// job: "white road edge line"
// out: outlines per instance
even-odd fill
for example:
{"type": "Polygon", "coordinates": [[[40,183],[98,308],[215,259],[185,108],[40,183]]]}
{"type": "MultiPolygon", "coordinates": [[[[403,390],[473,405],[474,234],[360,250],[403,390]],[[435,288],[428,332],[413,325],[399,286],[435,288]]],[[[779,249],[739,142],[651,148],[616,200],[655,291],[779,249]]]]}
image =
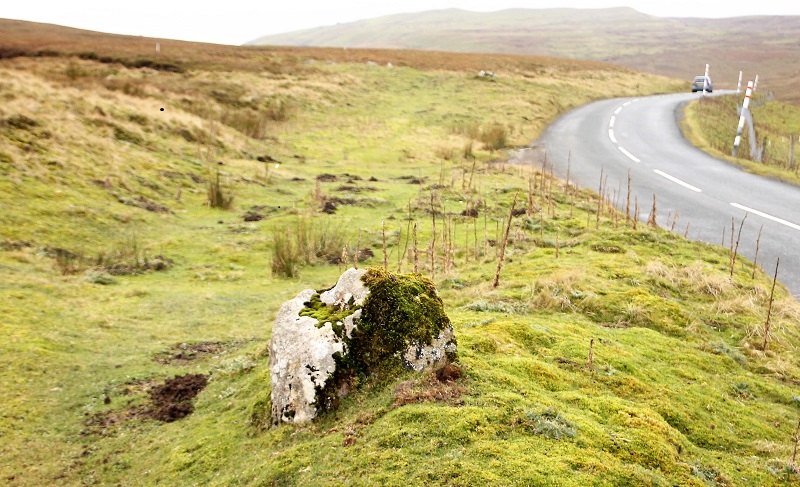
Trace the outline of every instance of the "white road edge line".
{"type": "Polygon", "coordinates": [[[608,134],[609,132],[609,137],[614,144],[616,144],[618,143],[615,137],[613,129],[609,129],[608,134]]]}
{"type": "Polygon", "coordinates": [[[618,146],[618,149],[625,155],[632,160],[637,163],[641,163],[641,160],[637,158],[627,150],[620,146],[618,146]]]}
{"type": "Polygon", "coordinates": [[[686,188],[696,192],[702,192],[702,190],[681,180],[655,168],[654,172],[659,175],[686,188]]]}
{"type": "Polygon", "coordinates": [[[765,213],[736,203],[729,203],[733,206],[740,209],[757,215],[795,229],[800,231],[800,225],[798,225],[788,221],[765,213]]]}

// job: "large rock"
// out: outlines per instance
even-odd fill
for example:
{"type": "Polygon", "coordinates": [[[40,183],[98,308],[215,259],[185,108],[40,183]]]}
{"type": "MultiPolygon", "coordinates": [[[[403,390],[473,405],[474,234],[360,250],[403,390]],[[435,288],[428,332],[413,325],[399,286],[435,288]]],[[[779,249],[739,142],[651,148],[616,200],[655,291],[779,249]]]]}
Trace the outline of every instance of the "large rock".
{"type": "Polygon", "coordinates": [[[366,270],[348,269],[334,287],[323,292],[305,290],[282,306],[275,321],[270,344],[270,363],[272,387],[272,423],[276,425],[286,422],[298,423],[311,421],[321,412],[336,407],[340,399],[366,380],[385,380],[404,368],[419,371],[441,366],[455,359],[456,343],[452,327],[431,281],[418,275],[393,275],[377,267],[366,270]]]}

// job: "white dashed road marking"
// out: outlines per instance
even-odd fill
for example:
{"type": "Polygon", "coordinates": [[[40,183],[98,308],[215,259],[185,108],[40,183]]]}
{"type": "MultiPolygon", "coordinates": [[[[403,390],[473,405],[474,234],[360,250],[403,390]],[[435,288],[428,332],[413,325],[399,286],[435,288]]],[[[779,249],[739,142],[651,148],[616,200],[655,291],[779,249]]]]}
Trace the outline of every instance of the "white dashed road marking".
{"type": "Polygon", "coordinates": [[[622,147],[621,146],[617,148],[625,155],[633,161],[637,163],[641,163],[641,160],[636,157],[628,151],[622,147]]]}
{"type": "Polygon", "coordinates": [[[655,168],[654,172],[659,175],[686,188],[696,192],[702,192],[702,190],[681,180],[655,168]]]}
{"type": "Polygon", "coordinates": [[[735,207],[762,217],[776,222],[794,229],[800,230],[800,225],[798,225],[788,221],[742,205],[735,203],[729,203],[735,207]]]}

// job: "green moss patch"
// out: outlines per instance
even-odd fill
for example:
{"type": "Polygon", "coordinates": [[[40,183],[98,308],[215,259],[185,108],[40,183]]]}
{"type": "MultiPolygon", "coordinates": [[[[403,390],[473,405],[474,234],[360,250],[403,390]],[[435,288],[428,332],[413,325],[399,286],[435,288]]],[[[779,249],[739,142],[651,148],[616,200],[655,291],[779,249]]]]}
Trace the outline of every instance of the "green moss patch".
{"type": "Polygon", "coordinates": [[[321,301],[321,293],[317,292],[309,301],[304,303],[305,307],[299,313],[300,316],[307,316],[318,319],[317,328],[320,328],[330,321],[334,330],[338,337],[343,338],[343,322],[346,317],[352,314],[362,306],[354,305],[352,296],[346,306],[331,306],[327,305],[321,301]]]}
{"type": "MultiPolygon", "coordinates": [[[[333,377],[327,381],[324,387],[317,390],[317,403],[323,411],[332,409],[340,404],[340,399],[352,389],[371,383],[378,383],[395,378],[403,372],[403,365],[399,355],[411,344],[430,345],[437,336],[451,324],[445,312],[443,303],[433,282],[419,274],[394,274],[378,267],[370,267],[361,279],[370,291],[365,299],[357,326],[350,337],[344,335],[341,324],[333,329],[345,344],[346,356],[335,355],[336,369],[333,377]]],[[[328,321],[335,325],[353,313],[353,309],[342,309],[326,305],[320,301],[319,295],[315,295],[300,315],[313,316],[323,323],[328,321]]]]}

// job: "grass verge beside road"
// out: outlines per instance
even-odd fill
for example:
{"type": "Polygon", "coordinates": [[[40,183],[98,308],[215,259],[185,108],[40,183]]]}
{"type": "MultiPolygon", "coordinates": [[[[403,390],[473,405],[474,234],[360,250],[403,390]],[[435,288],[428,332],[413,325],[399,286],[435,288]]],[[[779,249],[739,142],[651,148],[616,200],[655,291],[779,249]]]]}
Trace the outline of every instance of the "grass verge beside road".
{"type": "Polygon", "coordinates": [[[742,105],[742,94],[701,98],[688,104],[685,109],[682,124],[684,134],[694,145],[715,157],[732,163],[751,173],[795,184],[800,184],[800,139],[800,109],[795,105],[783,103],[768,98],[759,94],[754,97],[751,107],[758,147],[764,151],[760,162],[755,160],[755,155],[751,154],[749,135],[745,126],[737,158],[732,156],[733,146],[739,119],[738,107],[742,105]],[[795,138],[793,153],[791,138],[795,138]]]}

